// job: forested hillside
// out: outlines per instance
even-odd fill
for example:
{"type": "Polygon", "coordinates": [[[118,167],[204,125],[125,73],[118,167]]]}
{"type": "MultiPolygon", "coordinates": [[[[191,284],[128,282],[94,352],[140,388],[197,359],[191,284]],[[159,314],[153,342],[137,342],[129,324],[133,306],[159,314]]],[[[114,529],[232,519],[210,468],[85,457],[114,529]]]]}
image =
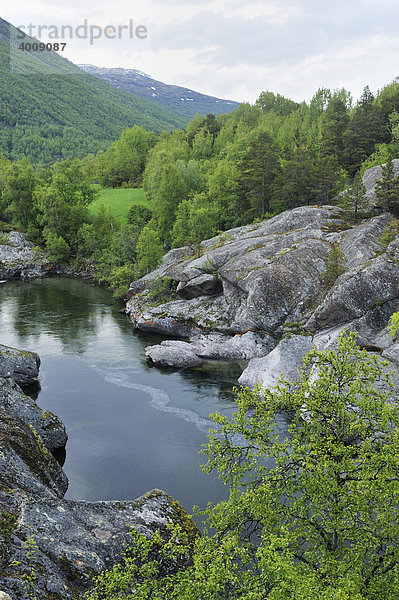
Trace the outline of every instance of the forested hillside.
{"type": "MultiPolygon", "coordinates": [[[[1,163],[0,192],[0,207],[3,220],[10,226],[27,230],[33,241],[44,247],[55,262],[71,262],[96,274],[97,279],[124,293],[129,283],[155,268],[167,249],[190,245],[199,253],[201,241],[231,228],[268,218],[284,210],[304,205],[334,203],[340,191],[352,188],[340,201],[346,210],[348,218],[357,220],[365,215],[366,204],[360,175],[367,167],[386,162],[399,155],[399,83],[396,79],[374,96],[367,87],[355,106],[347,90],[319,90],[309,103],[298,104],[277,94],[263,91],[255,105],[243,104],[229,115],[202,117],[198,114],[186,128],[158,134],[138,126],[128,129],[106,150],[80,160],[62,161],[45,170],[32,167],[27,159],[13,163],[6,159],[1,163]],[[92,182],[98,182],[104,187],[145,187],[148,205],[132,206],[127,225],[120,225],[109,210],[90,212],[87,207],[96,195],[92,182]]],[[[392,183],[395,173],[388,169],[384,176],[386,181],[380,192],[382,207],[397,213],[397,182],[392,183]]],[[[20,136],[21,152],[30,155],[31,129],[16,125],[14,129],[4,130],[15,140],[20,136]]],[[[63,78],[64,86],[80,85],[75,78],[63,78]]],[[[50,137],[52,142],[62,145],[62,139],[50,137]]],[[[113,135],[111,124],[106,134],[113,135]]],[[[93,137],[83,136],[85,143],[93,137]]],[[[95,124],[98,134],[102,126],[95,124]]]]}
{"type": "MultiPolygon", "coordinates": [[[[159,248],[177,247],[188,244],[196,244],[220,231],[250,223],[255,219],[264,219],[284,210],[303,205],[331,203],[340,191],[350,186],[357,173],[399,155],[399,116],[399,83],[395,80],[374,97],[367,86],[355,107],[347,90],[330,91],[323,88],[316,93],[310,103],[297,104],[279,95],[268,92],[262,93],[255,105],[243,104],[231,114],[218,117],[195,117],[184,131],[180,130],[161,135],[149,153],[143,177],[145,191],[153,207],[153,216],[147,228],[150,240],[159,240],[159,248]]],[[[92,161],[91,168],[104,185],[121,185],[136,177],[127,174],[122,158],[128,155],[121,147],[127,142],[121,139],[113,148],[92,161]]]]}
{"type": "MultiPolygon", "coordinates": [[[[49,163],[59,159],[80,156],[105,148],[127,128],[137,124],[157,132],[182,126],[186,122],[178,113],[115,88],[96,78],[84,73],[77,67],[53,51],[31,52],[18,50],[17,31],[9,24],[0,18],[0,153],[14,160],[26,156],[34,163],[49,163]],[[10,59],[10,36],[11,40],[11,64],[10,59]]],[[[35,41],[25,37],[25,42],[35,41]]]]}

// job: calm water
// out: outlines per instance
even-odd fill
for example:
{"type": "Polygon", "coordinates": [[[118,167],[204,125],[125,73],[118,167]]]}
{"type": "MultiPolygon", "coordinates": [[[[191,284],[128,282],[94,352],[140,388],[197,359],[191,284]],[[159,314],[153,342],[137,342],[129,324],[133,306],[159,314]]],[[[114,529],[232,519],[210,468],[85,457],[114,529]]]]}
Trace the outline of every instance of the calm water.
{"type": "Polygon", "coordinates": [[[64,468],[70,482],[67,498],[88,500],[133,499],[155,487],[162,489],[178,499],[189,512],[194,504],[205,506],[209,500],[218,501],[226,496],[226,489],[215,476],[204,475],[199,468],[206,458],[198,453],[212,424],[208,415],[215,410],[230,415],[234,409],[232,390],[241,371],[238,366],[227,363],[208,364],[207,368],[196,372],[164,372],[148,365],[144,353],[145,346],[159,342],[155,337],[134,332],[127,318],[119,312],[120,307],[107,291],[81,281],[72,279],[46,279],[29,282],[9,282],[0,285],[0,343],[37,352],[41,358],[39,406],[57,414],[65,423],[69,437],[64,468]]]}

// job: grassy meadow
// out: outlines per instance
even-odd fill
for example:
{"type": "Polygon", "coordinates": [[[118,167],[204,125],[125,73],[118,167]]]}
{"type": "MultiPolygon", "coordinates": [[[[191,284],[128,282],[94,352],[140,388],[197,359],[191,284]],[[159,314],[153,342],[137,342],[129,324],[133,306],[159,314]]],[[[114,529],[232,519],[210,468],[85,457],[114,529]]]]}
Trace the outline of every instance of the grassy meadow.
{"type": "Polygon", "coordinates": [[[93,184],[95,188],[100,190],[100,196],[89,206],[91,213],[96,213],[102,204],[110,208],[114,216],[123,224],[127,224],[127,215],[131,206],[134,204],[149,206],[151,205],[147,199],[143,188],[104,188],[103,190],[99,184],[93,184]]]}

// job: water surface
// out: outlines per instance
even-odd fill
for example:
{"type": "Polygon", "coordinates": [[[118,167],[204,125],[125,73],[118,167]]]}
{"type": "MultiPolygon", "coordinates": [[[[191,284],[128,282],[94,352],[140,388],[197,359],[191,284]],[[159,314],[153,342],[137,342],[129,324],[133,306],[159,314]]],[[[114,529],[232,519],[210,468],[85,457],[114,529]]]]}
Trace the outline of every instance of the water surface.
{"type": "Polygon", "coordinates": [[[209,500],[214,502],[226,497],[227,490],[216,477],[203,474],[199,468],[207,458],[199,455],[200,448],[207,440],[207,432],[212,425],[209,414],[215,411],[230,415],[234,409],[232,389],[241,371],[237,364],[219,363],[197,372],[160,371],[148,364],[144,352],[146,345],[157,343],[160,338],[134,332],[127,318],[119,312],[121,305],[116,302],[108,291],[80,280],[57,278],[28,282],[16,281],[0,284],[0,343],[37,352],[41,358],[39,406],[58,415],[66,425],[69,438],[64,469],[69,479],[68,498],[93,500],[132,499],[156,487],[164,490],[179,500],[189,512],[195,503],[205,507],[209,500]]]}

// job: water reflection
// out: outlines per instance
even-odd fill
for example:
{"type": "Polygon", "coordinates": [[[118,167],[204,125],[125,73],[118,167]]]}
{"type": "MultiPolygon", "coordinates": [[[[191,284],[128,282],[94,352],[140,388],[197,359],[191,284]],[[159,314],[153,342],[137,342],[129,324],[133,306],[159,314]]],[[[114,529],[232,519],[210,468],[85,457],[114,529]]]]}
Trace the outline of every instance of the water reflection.
{"type": "Polygon", "coordinates": [[[7,310],[7,303],[9,299],[9,285],[13,286],[12,316],[14,329],[23,343],[28,341],[38,343],[41,336],[46,335],[50,336],[61,343],[63,352],[83,354],[87,347],[88,335],[93,331],[101,327],[102,320],[107,313],[106,307],[113,303],[106,291],[89,285],[82,286],[80,281],[72,279],[59,278],[39,280],[28,284],[20,282],[3,285],[0,290],[0,308],[7,310]],[[104,305],[103,310],[99,309],[99,301],[104,305]]]}
{"type": "Polygon", "coordinates": [[[206,459],[198,454],[202,444],[207,443],[207,431],[214,425],[208,415],[218,410],[229,416],[235,408],[232,392],[241,371],[240,365],[225,363],[208,363],[191,372],[160,371],[147,363],[144,350],[147,345],[156,343],[162,339],[145,333],[136,333],[108,291],[78,280],[68,279],[50,279],[30,282],[17,281],[0,286],[0,343],[38,352],[41,357],[40,389],[33,390],[40,406],[57,414],[65,423],[69,437],[65,469],[70,482],[68,498],[93,500],[132,499],[155,487],[163,489],[180,500],[189,512],[194,504],[205,506],[208,501],[217,501],[226,497],[227,490],[215,476],[203,475],[199,467],[206,459]]]}

